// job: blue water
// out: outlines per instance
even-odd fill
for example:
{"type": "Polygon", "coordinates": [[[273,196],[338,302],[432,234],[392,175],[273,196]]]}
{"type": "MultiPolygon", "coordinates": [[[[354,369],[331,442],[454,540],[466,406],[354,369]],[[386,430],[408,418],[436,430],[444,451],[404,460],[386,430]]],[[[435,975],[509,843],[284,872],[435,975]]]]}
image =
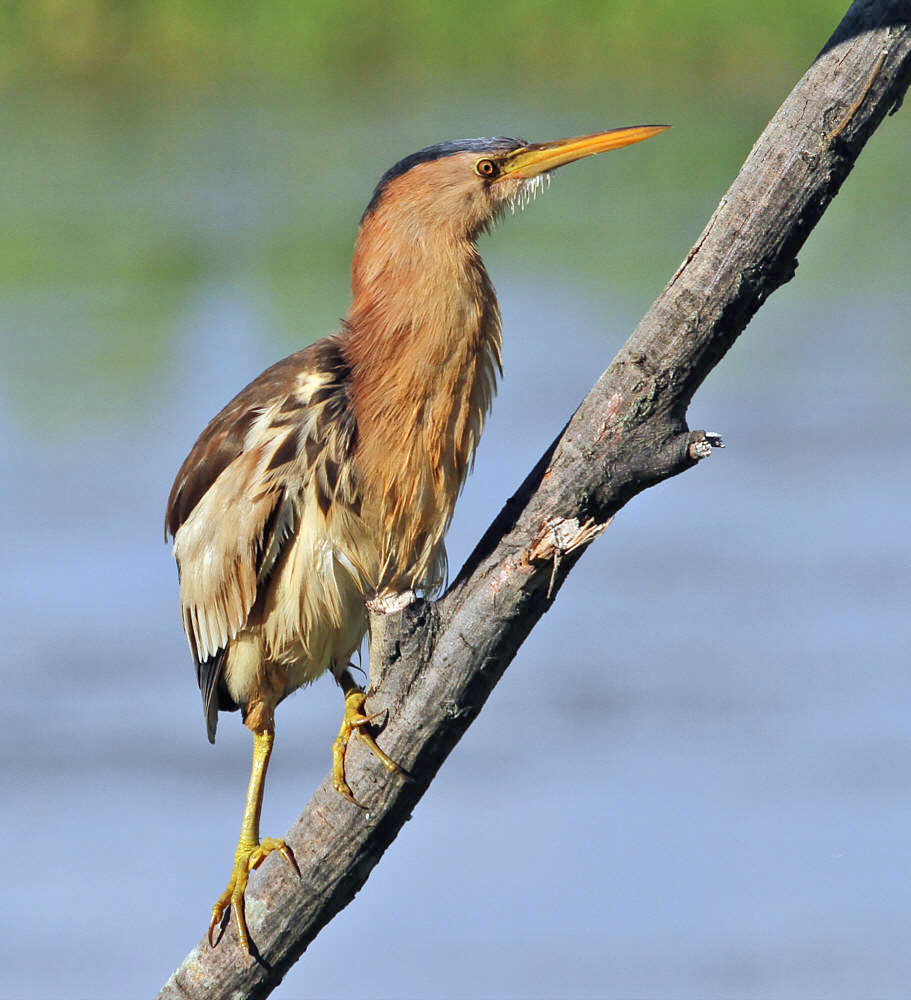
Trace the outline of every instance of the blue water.
{"type": "MultiPolygon", "coordinates": [[[[275,997],[907,997],[911,978],[907,931],[911,909],[911,670],[911,542],[907,528],[911,386],[906,275],[861,280],[849,253],[835,271],[812,264],[832,253],[822,237],[803,254],[799,279],[776,294],[695,398],[690,425],[723,432],[727,450],[634,500],[584,558],[358,898],[319,936],[275,997]]],[[[164,502],[176,469],[202,425],[243,383],[292,346],[279,342],[272,293],[255,276],[229,270],[192,281],[142,371],[68,367],[90,336],[83,297],[71,287],[6,289],[0,304],[7,370],[0,406],[3,632],[3,798],[7,847],[0,929],[4,959],[0,997],[118,998],[152,996],[205,929],[210,908],[228,876],[248,773],[250,738],[235,716],[223,717],[216,747],[209,747],[188,652],[178,623],[175,568],[161,537],[164,502]]],[[[511,264],[487,244],[504,313],[506,377],[449,538],[454,569],[631,330],[652,293],[570,278],[578,263],[570,240],[552,266],[511,264]]],[[[324,775],[340,711],[339,692],[325,679],[281,706],[263,819],[264,834],[284,832],[324,775]]],[[[901,261],[906,225],[887,235],[901,261]]]]}

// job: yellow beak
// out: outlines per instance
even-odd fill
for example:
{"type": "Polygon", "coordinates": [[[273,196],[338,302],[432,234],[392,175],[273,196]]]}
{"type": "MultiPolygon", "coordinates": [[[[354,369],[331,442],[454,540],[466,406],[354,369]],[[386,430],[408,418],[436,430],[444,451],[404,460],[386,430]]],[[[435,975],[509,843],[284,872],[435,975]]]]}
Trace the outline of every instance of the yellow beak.
{"type": "Polygon", "coordinates": [[[508,155],[501,163],[501,177],[509,177],[527,179],[585,157],[636,143],[652,137],[670,127],[666,125],[642,125],[632,127],[618,128],[595,134],[528,145],[508,155]]]}

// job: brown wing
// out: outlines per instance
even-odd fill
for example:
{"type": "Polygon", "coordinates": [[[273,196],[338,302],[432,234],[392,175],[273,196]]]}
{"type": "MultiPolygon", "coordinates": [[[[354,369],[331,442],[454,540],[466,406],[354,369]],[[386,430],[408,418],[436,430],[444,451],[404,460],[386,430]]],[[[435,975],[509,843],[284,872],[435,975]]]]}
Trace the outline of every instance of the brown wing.
{"type": "Polygon", "coordinates": [[[287,399],[294,390],[300,374],[312,369],[316,345],[286,358],[267,369],[236,396],[211,420],[199,437],[178,472],[168,498],[165,520],[165,538],[174,537],[203,496],[224,470],[242,454],[248,434],[256,417],[275,400],[287,399]]]}
{"type": "MultiPolygon", "coordinates": [[[[348,371],[335,338],[329,338],[272,366],[234,398],[206,427],[179,471],[168,500],[165,535],[172,534],[180,578],[180,599],[183,623],[195,661],[211,740],[219,707],[234,708],[221,682],[227,644],[246,624],[248,615],[298,522],[304,489],[314,472],[315,484],[325,483],[327,463],[331,473],[334,466],[320,437],[338,440],[341,428],[346,450],[352,450],[356,432],[348,401],[348,371]]],[[[324,490],[316,489],[317,502],[322,506],[324,490]]]]}

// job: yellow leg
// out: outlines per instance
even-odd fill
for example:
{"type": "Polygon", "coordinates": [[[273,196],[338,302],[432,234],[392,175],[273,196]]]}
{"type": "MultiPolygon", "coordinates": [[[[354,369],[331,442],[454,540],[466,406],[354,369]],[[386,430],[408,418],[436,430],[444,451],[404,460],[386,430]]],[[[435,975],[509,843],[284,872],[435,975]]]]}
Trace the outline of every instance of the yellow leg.
{"type": "Polygon", "coordinates": [[[214,934],[228,908],[233,909],[239,943],[245,952],[250,953],[250,944],[245,920],[244,895],[250,872],[258,868],[270,853],[277,850],[291,865],[300,877],[300,872],[292,853],[283,840],[275,838],[259,839],[259,828],[266,772],[274,740],[274,730],[268,729],[253,733],[253,761],[251,775],[231,877],[225,890],[214,905],[208,933],[209,946],[215,947],[214,934]]]}
{"type": "Polygon", "coordinates": [[[354,681],[347,670],[339,680],[345,696],[345,712],[339,732],[333,744],[333,785],[340,794],[356,805],[360,805],[354,797],[346,780],[345,771],[345,754],[352,734],[356,732],[367,747],[380,761],[390,773],[406,773],[376,743],[369,729],[370,723],[375,716],[365,714],[364,709],[366,696],[364,692],[354,681]]]}

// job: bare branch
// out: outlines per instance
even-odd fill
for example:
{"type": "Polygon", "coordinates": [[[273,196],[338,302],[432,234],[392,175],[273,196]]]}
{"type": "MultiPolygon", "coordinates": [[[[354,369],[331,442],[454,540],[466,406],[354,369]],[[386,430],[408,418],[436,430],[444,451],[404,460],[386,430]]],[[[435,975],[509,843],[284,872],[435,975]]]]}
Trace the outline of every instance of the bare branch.
{"type": "Polygon", "coordinates": [[[335,793],[327,777],[287,836],[304,874],[299,884],[280,860],[267,860],[248,892],[247,919],[262,959],[248,964],[239,953],[232,927],[215,951],[203,939],[160,991],[160,998],[266,997],[321,929],[355,895],[428,786],[438,768],[480,710],[489,693],[585,548],[621,506],[641,490],[693,466],[722,443],[718,435],[688,430],[684,417],[691,397],[772,291],[794,276],[798,251],[847,176],[865,142],[888,113],[897,109],[911,80],[911,4],[906,0],[859,0],[766,128],[684,262],[562,432],[488,530],[447,594],[433,605],[418,601],[401,612],[372,615],[370,711],[390,710],[383,747],[415,776],[411,783],[393,779],[355,743],[349,757],[350,779],[367,811],[360,810],[335,793]]]}

